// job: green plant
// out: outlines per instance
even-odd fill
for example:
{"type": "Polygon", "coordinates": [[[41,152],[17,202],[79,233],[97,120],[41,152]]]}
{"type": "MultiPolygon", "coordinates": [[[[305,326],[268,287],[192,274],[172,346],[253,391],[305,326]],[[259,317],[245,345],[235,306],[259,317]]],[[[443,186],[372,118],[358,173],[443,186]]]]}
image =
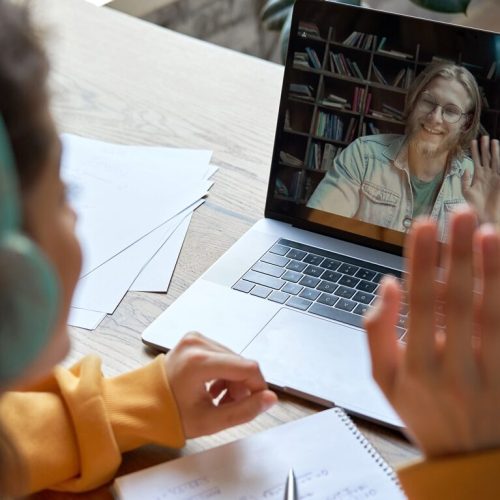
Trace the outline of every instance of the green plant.
{"type": "MultiPolygon", "coordinates": [[[[280,31],[280,39],[279,41],[281,53],[281,60],[285,61],[290,31],[293,8],[295,0],[268,0],[262,9],[260,14],[263,25],[267,30],[280,31]]],[[[438,12],[453,13],[466,13],[467,8],[471,0],[408,0],[421,7],[438,12]]],[[[360,5],[362,0],[336,0],[340,3],[355,5],[360,5]]]]}

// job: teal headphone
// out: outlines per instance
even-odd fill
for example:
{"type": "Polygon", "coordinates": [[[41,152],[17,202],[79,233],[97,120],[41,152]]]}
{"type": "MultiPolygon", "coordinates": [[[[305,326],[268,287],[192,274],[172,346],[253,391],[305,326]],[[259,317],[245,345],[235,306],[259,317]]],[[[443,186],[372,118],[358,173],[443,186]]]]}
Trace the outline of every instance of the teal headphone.
{"type": "Polygon", "coordinates": [[[59,296],[58,280],[52,267],[33,242],[26,236],[22,234],[22,212],[13,154],[2,117],[0,115],[0,387],[5,385],[20,375],[37,357],[52,335],[58,310],[59,296]]]}

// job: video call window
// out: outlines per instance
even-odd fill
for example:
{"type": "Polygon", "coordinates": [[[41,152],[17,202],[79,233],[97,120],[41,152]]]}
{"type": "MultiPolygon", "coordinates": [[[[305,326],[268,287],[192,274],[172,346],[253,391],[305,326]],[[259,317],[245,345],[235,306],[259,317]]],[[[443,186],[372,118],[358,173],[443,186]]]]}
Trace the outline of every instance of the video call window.
{"type": "MultiPolygon", "coordinates": [[[[405,116],[405,101],[423,71],[430,66],[454,65],[466,68],[479,92],[480,119],[477,128],[477,135],[499,136],[500,93],[498,88],[500,37],[496,34],[362,9],[343,9],[341,19],[334,19],[324,13],[334,10],[329,6],[295,19],[292,27],[272,172],[274,191],[270,207],[273,212],[308,218],[316,222],[328,224],[328,217],[322,217],[322,213],[337,214],[405,233],[416,214],[402,213],[406,208],[401,187],[394,186],[394,179],[379,176],[368,180],[366,171],[373,166],[359,165],[368,156],[383,154],[384,148],[392,153],[401,152],[398,162],[404,164],[405,158],[401,146],[405,141],[409,117],[405,116]],[[350,206],[351,202],[359,204],[354,216],[350,206]],[[339,188],[334,194],[329,194],[328,185],[339,188]],[[361,185],[349,185],[350,180],[361,181],[361,185]],[[360,200],[351,199],[357,190],[360,200]]],[[[434,189],[415,180],[413,206],[421,213],[443,218],[443,229],[451,211],[464,201],[457,184],[447,186],[444,174],[436,178],[434,189]],[[433,214],[432,209],[442,187],[447,189],[444,206],[433,214]]],[[[467,102],[435,102],[437,89],[422,95],[422,88],[414,105],[422,113],[442,104],[442,115],[450,129],[458,126],[452,122],[458,115],[461,124],[469,123],[465,113],[467,102]]],[[[446,166],[471,171],[470,152],[464,147],[459,160],[446,166]]]]}

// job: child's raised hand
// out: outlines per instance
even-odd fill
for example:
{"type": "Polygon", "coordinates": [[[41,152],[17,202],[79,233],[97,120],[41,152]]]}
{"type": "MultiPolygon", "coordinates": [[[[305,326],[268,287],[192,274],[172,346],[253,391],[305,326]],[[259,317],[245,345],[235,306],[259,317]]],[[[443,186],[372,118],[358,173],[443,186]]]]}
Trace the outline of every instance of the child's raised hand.
{"type": "Polygon", "coordinates": [[[395,328],[402,292],[396,279],[388,278],[383,282],[379,301],[366,319],[374,377],[390,402],[407,426],[409,433],[428,457],[500,447],[500,278],[500,234],[489,225],[476,229],[476,218],[471,210],[454,213],[450,229],[451,239],[445,250],[446,255],[444,282],[438,280],[438,249],[436,223],[430,220],[416,222],[408,237],[408,289],[409,317],[406,347],[397,342],[395,328]],[[439,309],[445,313],[441,319],[439,309]]]}
{"type": "Polygon", "coordinates": [[[226,428],[247,422],[268,409],[277,401],[276,395],[268,389],[257,363],[243,358],[221,345],[197,333],[189,333],[166,355],[166,371],[169,383],[177,403],[186,437],[191,438],[214,433],[226,428]],[[218,404],[213,401],[219,398],[218,404]]]}

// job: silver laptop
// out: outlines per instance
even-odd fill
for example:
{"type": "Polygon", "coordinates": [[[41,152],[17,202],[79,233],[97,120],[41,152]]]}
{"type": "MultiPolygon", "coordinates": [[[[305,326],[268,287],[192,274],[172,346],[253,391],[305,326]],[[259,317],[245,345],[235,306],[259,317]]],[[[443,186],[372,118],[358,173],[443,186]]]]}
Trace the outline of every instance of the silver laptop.
{"type": "MultiPolygon", "coordinates": [[[[370,150],[399,151],[405,128],[403,112],[405,97],[414,79],[429,63],[438,60],[454,61],[466,66],[482,85],[484,98],[499,103],[498,94],[494,96],[497,73],[495,34],[351,6],[315,0],[298,0],[294,9],[264,219],[260,220],[143,333],[143,343],[165,351],[173,347],[187,331],[195,330],[260,363],[265,378],[272,387],[327,406],[340,406],[352,414],[397,428],[403,425],[373,380],[366,335],[363,329],[363,315],[374,303],[380,278],[388,272],[400,277],[403,266],[402,245],[411,220],[397,210],[397,197],[389,187],[366,181],[357,193],[341,184],[337,187],[328,176],[342,165],[346,173],[358,167],[349,145],[359,137],[369,136],[363,144],[370,150]],[[350,214],[345,205],[356,204],[356,212],[350,214]]],[[[498,137],[496,117],[484,106],[482,121],[490,133],[498,137]]],[[[404,343],[406,311],[403,304],[396,335],[404,343]]]]}

